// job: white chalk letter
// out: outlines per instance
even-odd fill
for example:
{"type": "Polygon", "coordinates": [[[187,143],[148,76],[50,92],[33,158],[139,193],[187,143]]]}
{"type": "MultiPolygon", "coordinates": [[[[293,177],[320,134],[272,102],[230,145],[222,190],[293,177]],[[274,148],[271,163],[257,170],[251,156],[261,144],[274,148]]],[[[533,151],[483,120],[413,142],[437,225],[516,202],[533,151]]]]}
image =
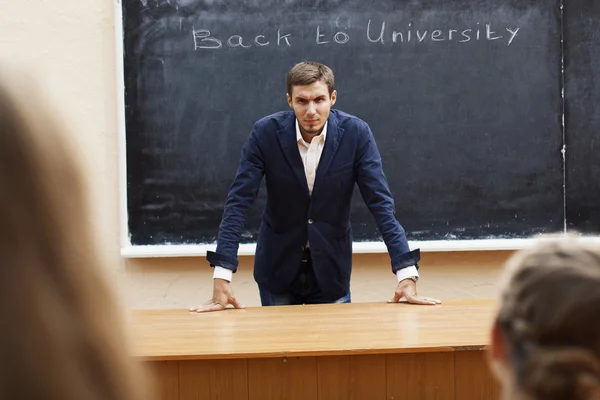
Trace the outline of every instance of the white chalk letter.
{"type": "Polygon", "coordinates": [[[368,21],[367,32],[367,38],[370,42],[375,43],[379,41],[383,44],[384,42],[383,35],[384,37],[385,25],[385,21],[382,22],[380,34],[378,38],[374,40],[375,39],[371,39],[370,32],[370,30],[371,20],[368,21]]]}
{"type": "Polygon", "coordinates": [[[325,44],[330,42],[328,41],[321,41],[320,38],[326,35],[324,35],[320,33],[320,25],[317,26],[316,39],[316,43],[319,44],[325,44]]]}
{"type": "Polygon", "coordinates": [[[349,40],[350,39],[348,34],[342,31],[338,31],[334,36],[334,41],[339,44],[344,44],[348,42],[349,40]]]}
{"type": "Polygon", "coordinates": [[[446,39],[442,38],[438,38],[440,37],[442,33],[441,30],[435,30],[434,32],[433,30],[431,37],[432,37],[432,41],[442,41],[446,39]]]}
{"type": "Polygon", "coordinates": [[[232,35],[228,40],[228,45],[231,47],[237,47],[250,48],[251,46],[244,45],[242,36],[238,35],[232,35]],[[237,39],[237,43],[236,41],[237,39]]]}
{"type": "Polygon", "coordinates": [[[467,42],[471,40],[471,37],[465,33],[470,32],[473,30],[471,29],[466,29],[461,32],[461,35],[465,37],[466,39],[458,41],[461,43],[467,42]]]}
{"type": "Polygon", "coordinates": [[[516,36],[520,28],[516,28],[514,31],[508,28],[505,29],[512,34],[508,42],[508,46],[509,45],[511,44],[513,40],[516,36]]]}
{"type": "Polygon", "coordinates": [[[491,36],[496,33],[493,31],[491,31],[491,26],[490,24],[486,24],[486,36],[488,40],[495,40],[500,39],[503,37],[501,36],[491,36]]]}
{"type": "Polygon", "coordinates": [[[393,31],[392,34],[392,39],[393,43],[396,43],[397,41],[397,37],[400,36],[400,42],[404,42],[404,37],[402,32],[393,31]]]}
{"type": "Polygon", "coordinates": [[[261,42],[260,43],[259,38],[265,38],[265,36],[263,35],[257,35],[255,38],[254,43],[258,46],[266,46],[270,44],[270,42],[269,41],[265,42],[261,42]]]}
{"type": "Polygon", "coordinates": [[[286,44],[291,47],[291,45],[288,39],[288,37],[292,34],[288,34],[281,36],[280,30],[278,30],[278,35],[277,44],[280,45],[281,40],[285,40],[286,44]]]}
{"type": "Polygon", "coordinates": [[[218,49],[222,47],[222,42],[218,39],[210,37],[210,30],[197,30],[196,31],[194,27],[192,31],[194,42],[195,50],[200,49],[218,49]],[[204,42],[213,44],[211,45],[206,44],[202,45],[203,41],[204,42]]]}

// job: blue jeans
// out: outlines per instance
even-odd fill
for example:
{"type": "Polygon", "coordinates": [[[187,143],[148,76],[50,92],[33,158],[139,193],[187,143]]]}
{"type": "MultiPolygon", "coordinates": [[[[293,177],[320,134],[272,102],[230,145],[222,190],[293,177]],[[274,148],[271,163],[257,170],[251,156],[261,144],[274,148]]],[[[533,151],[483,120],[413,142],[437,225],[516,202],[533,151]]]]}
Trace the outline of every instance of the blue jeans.
{"type": "Polygon", "coordinates": [[[259,290],[262,306],[296,305],[307,304],[344,303],[351,303],[351,296],[350,291],[339,299],[331,300],[331,296],[321,292],[314,274],[309,251],[304,254],[299,272],[286,293],[273,293],[259,284],[259,290]]]}

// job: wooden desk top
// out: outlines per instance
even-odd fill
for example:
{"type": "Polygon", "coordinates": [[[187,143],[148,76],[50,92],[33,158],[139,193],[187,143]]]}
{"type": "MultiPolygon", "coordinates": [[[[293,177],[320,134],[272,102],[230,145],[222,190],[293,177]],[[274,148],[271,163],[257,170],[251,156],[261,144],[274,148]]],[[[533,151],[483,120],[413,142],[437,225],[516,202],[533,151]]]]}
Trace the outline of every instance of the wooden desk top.
{"type": "Polygon", "coordinates": [[[133,339],[135,355],[146,360],[181,360],[204,359],[259,358],[263,357],[377,354],[466,350],[483,349],[488,343],[489,331],[496,308],[496,301],[491,299],[448,300],[438,306],[417,306],[405,304],[365,303],[269,307],[254,307],[243,310],[230,310],[203,314],[191,313],[186,310],[145,310],[133,311],[130,327],[133,339]]]}

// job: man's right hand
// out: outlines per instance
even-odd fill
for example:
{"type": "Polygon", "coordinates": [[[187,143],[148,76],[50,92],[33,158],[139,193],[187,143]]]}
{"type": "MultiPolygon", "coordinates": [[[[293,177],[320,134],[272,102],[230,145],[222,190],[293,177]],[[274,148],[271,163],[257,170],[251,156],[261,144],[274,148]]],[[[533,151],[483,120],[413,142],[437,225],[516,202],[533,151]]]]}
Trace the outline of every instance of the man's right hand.
{"type": "Polygon", "coordinates": [[[205,303],[204,305],[190,309],[191,312],[207,312],[224,310],[230,304],[235,307],[233,308],[242,309],[246,307],[236,299],[230,287],[230,283],[226,280],[217,278],[214,279],[213,294],[212,299],[205,303]]]}

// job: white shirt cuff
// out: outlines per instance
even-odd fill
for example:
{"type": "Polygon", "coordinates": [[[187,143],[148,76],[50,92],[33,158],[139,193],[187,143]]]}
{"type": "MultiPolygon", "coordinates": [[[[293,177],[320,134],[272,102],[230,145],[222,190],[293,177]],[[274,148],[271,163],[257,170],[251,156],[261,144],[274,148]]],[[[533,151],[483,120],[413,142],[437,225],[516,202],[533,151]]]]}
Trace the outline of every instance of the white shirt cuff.
{"type": "Polygon", "coordinates": [[[215,265],[214,270],[213,279],[223,279],[229,281],[227,282],[231,282],[233,273],[231,270],[222,267],[216,266],[215,265]]]}
{"type": "Polygon", "coordinates": [[[419,276],[417,268],[415,266],[411,266],[398,270],[396,273],[397,278],[399,282],[410,277],[417,277],[419,276]]]}

